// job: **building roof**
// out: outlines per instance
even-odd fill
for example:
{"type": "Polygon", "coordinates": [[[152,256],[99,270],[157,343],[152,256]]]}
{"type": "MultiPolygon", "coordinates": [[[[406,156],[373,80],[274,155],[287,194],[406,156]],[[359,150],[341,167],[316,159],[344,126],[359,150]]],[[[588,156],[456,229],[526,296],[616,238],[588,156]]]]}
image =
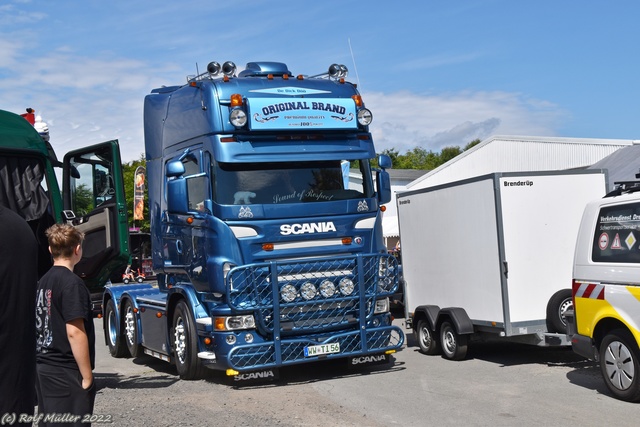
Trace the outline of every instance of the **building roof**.
{"type": "Polygon", "coordinates": [[[407,190],[414,190],[456,181],[495,172],[563,170],[590,166],[621,148],[631,146],[636,142],[632,140],[549,137],[515,136],[492,136],[437,168],[420,177],[407,185],[407,190]]]}
{"type": "Polygon", "coordinates": [[[636,181],[640,178],[636,178],[636,174],[640,172],[640,145],[631,145],[620,149],[590,166],[586,169],[606,169],[608,172],[608,186],[609,190],[613,190],[615,186],[615,182],[624,181],[636,181]]]}

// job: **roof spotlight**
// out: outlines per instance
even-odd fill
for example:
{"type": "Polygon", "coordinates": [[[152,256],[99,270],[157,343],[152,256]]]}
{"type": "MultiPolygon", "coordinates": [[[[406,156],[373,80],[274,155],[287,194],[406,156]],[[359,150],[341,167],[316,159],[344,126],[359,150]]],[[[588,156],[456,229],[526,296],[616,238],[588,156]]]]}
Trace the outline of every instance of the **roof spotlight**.
{"type": "Polygon", "coordinates": [[[227,76],[232,76],[235,74],[236,70],[236,66],[233,62],[229,61],[226,61],[222,66],[222,72],[227,76]]]}
{"type": "Polygon", "coordinates": [[[213,76],[218,74],[220,72],[221,68],[220,64],[218,62],[212,61],[207,66],[207,72],[213,76]]]}
{"type": "Polygon", "coordinates": [[[346,78],[348,74],[348,70],[346,66],[343,64],[341,64],[340,67],[340,76],[338,77],[345,78],[346,78]]]}
{"type": "Polygon", "coordinates": [[[334,78],[338,78],[341,77],[341,65],[337,64],[331,64],[328,71],[330,77],[334,78]]]}

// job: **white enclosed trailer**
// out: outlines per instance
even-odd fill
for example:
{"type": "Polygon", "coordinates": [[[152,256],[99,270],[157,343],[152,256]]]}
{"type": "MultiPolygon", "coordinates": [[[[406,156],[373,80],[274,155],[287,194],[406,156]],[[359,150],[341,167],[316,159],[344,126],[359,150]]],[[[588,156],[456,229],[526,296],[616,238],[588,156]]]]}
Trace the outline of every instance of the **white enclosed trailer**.
{"type": "Polygon", "coordinates": [[[582,213],[587,202],[605,195],[607,184],[606,172],[601,170],[564,172],[495,173],[439,186],[398,194],[397,200],[405,286],[405,308],[408,328],[413,328],[421,351],[426,354],[442,353],[444,357],[454,360],[464,359],[469,340],[494,338],[538,345],[566,345],[566,322],[561,313],[572,306],[570,289],[575,242],[582,213]]]}

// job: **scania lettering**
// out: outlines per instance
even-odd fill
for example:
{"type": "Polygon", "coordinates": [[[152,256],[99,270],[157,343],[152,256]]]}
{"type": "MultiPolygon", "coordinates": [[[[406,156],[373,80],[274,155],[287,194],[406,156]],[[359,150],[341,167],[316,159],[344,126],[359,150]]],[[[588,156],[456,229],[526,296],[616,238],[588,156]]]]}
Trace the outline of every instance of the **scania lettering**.
{"type": "Polygon", "coordinates": [[[281,227],[281,234],[284,235],[294,234],[315,233],[319,232],[323,233],[328,232],[335,232],[336,228],[332,222],[327,223],[305,224],[283,224],[281,227]]]}
{"type": "Polygon", "coordinates": [[[371,165],[376,156],[369,125],[372,117],[356,87],[346,80],[347,67],[335,64],[318,76],[293,75],[285,64],[274,62],[251,62],[238,74],[234,64],[211,62],[205,73],[187,79],[186,85],[158,87],[145,97],[144,112],[146,163],[152,243],[152,262],[158,285],[110,286],[105,293],[104,327],[107,344],[114,357],[146,353],[175,363],[181,379],[199,379],[207,367],[240,379],[253,377],[258,372],[325,359],[360,357],[396,352],[405,340],[401,329],[392,325],[388,301],[398,285],[397,263],[384,246],[381,226],[383,207],[391,198],[389,177],[385,169],[392,165],[388,156],[378,156],[376,168],[371,165]]]}

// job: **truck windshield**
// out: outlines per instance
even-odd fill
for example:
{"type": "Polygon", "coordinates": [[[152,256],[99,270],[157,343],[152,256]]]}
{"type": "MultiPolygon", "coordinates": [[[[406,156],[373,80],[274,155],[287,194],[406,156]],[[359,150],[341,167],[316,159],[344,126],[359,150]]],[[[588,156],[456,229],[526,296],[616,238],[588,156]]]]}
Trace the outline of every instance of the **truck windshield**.
{"type": "Polygon", "coordinates": [[[234,204],[285,204],[325,202],[372,197],[373,193],[371,181],[371,174],[368,161],[359,161],[360,166],[351,170],[348,161],[331,161],[264,163],[245,163],[241,164],[219,163],[214,166],[214,200],[219,204],[229,205],[234,204]]]}

